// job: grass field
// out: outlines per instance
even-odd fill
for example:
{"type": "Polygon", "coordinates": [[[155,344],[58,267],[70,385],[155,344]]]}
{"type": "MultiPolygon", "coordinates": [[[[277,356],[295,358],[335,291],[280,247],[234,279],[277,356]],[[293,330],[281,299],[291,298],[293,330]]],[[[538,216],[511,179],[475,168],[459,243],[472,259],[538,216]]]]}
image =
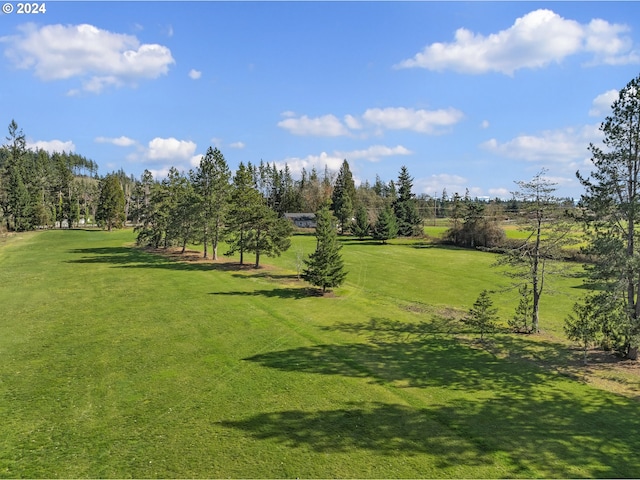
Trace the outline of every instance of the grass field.
{"type": "MultiPolygon", "coordinates": [[[[296,253],[313,251],[313,236],[295,236],[290,250],[261,269],[241,268],[232,262],[189,262],[132,248],[132,231],[105,232],[76,230],[29,233],[5,239],[0,245],[0,419],[0,476],[8,478],[132,477],[375,478],[640,477],[640,405],[633,395],[608,391],[613,382],[634,386],[635,377],[614,373],[603,383],[587,382],[586,372],[577,366],[579,354],[562,339],[562,320],[582,291],[577,275],[551,279],[554,295],[543,299],[541,324],[544,334],[532,338],[499,333],[483,346],[457,321],[484,288],[498,290],[508,282],[494,267],[492,254],[394,241],[387,246],[345,239],[343,253],[349,272],[347,284],[327,297],[315,296],[296,276],[296,253]]],[[[509,291],[492,296],[504,321],[511,314],[517,300],[509,291]]]]}

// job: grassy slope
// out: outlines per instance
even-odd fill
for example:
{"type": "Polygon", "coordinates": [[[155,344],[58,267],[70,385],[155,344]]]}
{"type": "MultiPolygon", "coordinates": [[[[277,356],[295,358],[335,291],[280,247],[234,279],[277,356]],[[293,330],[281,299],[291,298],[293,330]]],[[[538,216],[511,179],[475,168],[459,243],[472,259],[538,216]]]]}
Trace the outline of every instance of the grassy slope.
{"type": "MultiPolygon", "coordinates": [[[[0,247],[0,359],[0,476],[9,477],[640,477],[638,426],[640,409],[636,401],[598,390],[528,361],[530,357],[556,359],[570,354],[563,345],[500,335],[493,346],[508,347],[509,357],[482,348],[457,333],[458,325],[440,317],[450,309],[466,310],[481,290],[507,281],[489,266],[493,257],[478,252],[347,242],[343,251],[350,273],[347,284],[332,298],[309,297],[303,285],[294,279],[296,250],[312,251],[313,237],[295,236],[293,248],[281,259],[264,259],[276,266],[256,271],[204,264],[184,264],[124,246],[133,239],[131,232],[56,231],[25,235],[0,247]]],[[[576,279],[557,280],[558,294],[545,308],[542,326],[552,333],[559,331],[576,279]]],[[[516,299],[503,295],[494,297],[503,315],[508,315],[516,299]]]]}

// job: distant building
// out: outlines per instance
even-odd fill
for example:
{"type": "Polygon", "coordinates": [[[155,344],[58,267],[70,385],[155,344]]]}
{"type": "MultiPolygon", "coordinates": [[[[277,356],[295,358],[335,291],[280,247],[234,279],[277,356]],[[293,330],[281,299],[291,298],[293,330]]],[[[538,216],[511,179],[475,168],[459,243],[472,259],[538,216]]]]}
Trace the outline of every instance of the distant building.
{"type": "Polygon", "coordinates": [[[284,217],[291,221],[296,227],[301,228],[315,228],[316,226],[315,214],[311,213],[285,213],[284,217]]]}

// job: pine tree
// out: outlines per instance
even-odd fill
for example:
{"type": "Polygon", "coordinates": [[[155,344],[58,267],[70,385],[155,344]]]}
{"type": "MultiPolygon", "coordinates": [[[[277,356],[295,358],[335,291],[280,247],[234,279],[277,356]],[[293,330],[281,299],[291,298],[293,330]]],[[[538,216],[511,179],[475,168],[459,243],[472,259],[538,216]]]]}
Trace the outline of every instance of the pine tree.
{"type": "Polygon", "coordinates": [[[351,227],[352,234],[357,237],[361,240],[365,237],[369,235],[370,227],[368,216],[366,209],[363,205],[359,205],[356,211],[355,217],[355,221],[351,227]]]}
{"type": "Polygon", "coordinates": [[[599,301],[596,296],[588,296],[583,303],[576,303],[573,307],[573,313],[568,315],[565,320],[564,331],[568,339],[578,342],[583,351],[583,364],[587,365],[587,352],[589,347],[597,341],[599,333],[601,329],[601,310],[598,305],[599,301]]]}
{"type": "Polygon", "coordinates": [[[601,125],[600,129],[603,133],[603,148],[590,144],[594,169],[586,179],[578,172],[578,178],[586,190],[581,200],[581,208],[592,231],[590,247],[588,251],[596,259],[590,270],[590,280],[603,290],[611,293],[610,298],[624,298],[627,324],[623,330],[627,332],[618,347],[631,359],[637,359],[640,346],[640,251],[638,247],[640,240],[640,136],[640,74],[619,91],[618,98],[612,105],[611,113],[601,125]]]}
{"type": "Polygon", "coordinates": [[[467,316],[463,320],[464,323],[476,329],[480,335],[480,340],[483,341],[485,333],[495,330],[497,317],[497,309],[493,307],[493,303],[489,295],[489,292],[485,289],[480,294],[472,307],[469,311],[467,316]]]}
{"type": "Polygon", "coordinates": [[[397,197],[393,204],[394,213],[397,219],[398,231],[398,235],[408,237],[421,233],[422,218],[418,212],[413,192],[412,194],[413,179],[409,174],[406,166],[402,166],[399,175],[397,183],[398,188],[397,197]]]}
{"type": "Polygon", "coordinates": [[[290,221],[282,217],[278,217],[278,213],[265,204],[258,206],[252,227],[247,233],[247,249],[251,251],[255,252],[255,268],[259,268],[260,262],[260,258],[262,254],[272,257],[279,256],[291,246],[291,237],[293,230],[293,226],[290,221]]]}
{"type": "Polygon", "coordinates": [[[233,178],[233,185],[231,195],[231,202],[226,224],[229,235],[228,244],[228,250],[224,255],[231,255],[237,252],[240,254],[240,264],[244,265],[244,252],[250,249],[252,239],[250,233],[259,217],[260,211],[265,201],[256,188],[252,172],[253,168],[251,164],[245,165],[241,162],[233,178]]]}
{"type": "Polygon", "coordinates": [[[398,228],[395,217],[390,207],[386,206],[379,214],[373,229],[372,235],[374,239],[379,240],[384,244],[387,240],[398,237],[398,228]]]}
{"type": "Polygon", "coordinates": [[[350,223],[353,216],[356,199],[356,190],[352,175],[346,158],[342,164],[335,182],[332,197],[332,209],[339,222],[341,233],[344,234],[350,223]]]}
{"type": "Polygon", "coordinates": [[[124,192],[118,178],[115,174],[108,174],[102,181],[100,187],[100,193],[97,216],[98,223],[102,226],[106,226],[110,232],[113,228],[121,228],[125,220],[125,215],[124,211],[125,201],[124,192]]]}
{"type": "Polygon", "coordinates": [[[198,168],[192,173],[191,178],[195,191],[198,196],[198,208],[200,212],[201,223],[200,227],[202,232],[201,239],[204,245],[204,258],[208,258],[208,251],[207,246],[210,240],[213,250],[213,261],[218,259],[218,246],[223,237],[223,230],[225,218],[229,208],[231,189],[231,173],[224,157],[220,150],[209,147],[206,154],[201,160],[198,168]]]}
{"type": "Polygon", "coordinates": [[[528,283],[523,283],[519,288],[519,302],[514,314],[514,317],[507,322],[510,327],[517,333],[532,333],[532,328],[531,323],[533,312],[533,298],[532,291],[528,283]]]}
{"type": "Polygon", "coordinates": [[[339,286],[344,282],[347,273],[344,268],[344,263],[340,253],[341,247],[338,241],[337,233],[335,227],[336,221],[325,203],[316,214],[316,233],[317,243],[315,252],[311,254],[305,262],[306,267],[303,271],[303,278],[313,285],[322,288],[323,294],[329,288],[333,288],[339,286]]]}

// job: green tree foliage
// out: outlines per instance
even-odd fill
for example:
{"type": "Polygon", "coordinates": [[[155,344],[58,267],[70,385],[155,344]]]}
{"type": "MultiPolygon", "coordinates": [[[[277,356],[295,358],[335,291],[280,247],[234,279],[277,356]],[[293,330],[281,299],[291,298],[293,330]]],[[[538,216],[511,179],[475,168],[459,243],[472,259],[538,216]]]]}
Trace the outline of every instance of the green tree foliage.
{"type": "Polygon", "coordinates": [[[250,250],[253,240],[250,233],[260,216],[264,202],[263,197],[257,189],[254,180],[251,164],[245,165],[241,162],[233,178],[233,185],[231,195],[231,203],[227,221],[228,239],[228,251],[224,254],[231,255],[237,252],[240,254],[240,265],[244,264],[244,255],[245,251],[250,250]]]}
{"type": "Polygon", "coordinates": [[[601,331],[602,321],[601,299],[593,295],[585,298],[583,303],[577,302],[573,307],[573,313],[568,315],[565,320],[564,327],[564,331],[568,339],[577,342],[581,347],[583,351],[583,364],[587,365],[587,352],[590,346],[595,344],[601,331]]]}
{"type": "Polygon", "coordinates": [[[485,289],[480,293],[473,306],[469,311],[467,315],[462,321],[474,329],[479,333],[481,342],[484,340],[484,335],[493,331],[496,329],[497,309],[492,307],[494,306],[488,291],[485,289]]]}
{"type": "Polygon", "coordinates": [[[331,207],[334,214],[339,222],[341,233],[343,234],[348,230],[352,220],[356,199],[356,189],[352,174],[346,158],[342,164],[338,173],[334,186],[332,196],[332,203],[331,207]]]}
{"type": "Polygon", "coordinates": [[[453,225],[446,231],[445,238],[456,245],[468,248],[489,247],[495,247],[503,244],[506,237],[505,233],[499,225],[495,217],[485,215],[486,204],[477,201],[473,201],[467,197],[461,202],[454,197],[454,204],[451,211],[456,214],[453,225]],[[458,217],[458,213],[462,213],[462,218],[458,217]],[[460,212],[456,211],[460,207],[460,212]]]}
{"type": "Polygon", "coordinates": [[[165,246],[174,245],[178,245],[182,247],[182,254],[186,249],[186,244],[193,238],[196,227],[197,218],[197,204],[193,186],[185,175],[173,167],[169,171],[166,183],[166,187],[167,195],[166,199],[168,211],[165,246]]]}
{"type": "Polygon", "coordinates": [[[398,176],[397,187],[397,197],[393,204],[393,210],[397,219],[398,231],[398,235],[407,237],[421,234],[422,219],[418,211],[416,204],[415,196],[412,192],[413,183],[413,179],[410,175],[406,166],[402,166],[398,176]]]}
{"type": "Polygon", "coordinates": [[[379,214],[373,229],[372,235],[374,239],[379,240],[384,244],[389,240],[398,236],[398,228],[395,215],[389,206],[386,206],[379,214]]]}
{"type": "Polygon", "coordinates": [[[265,204],[259,206],[255,216],[253,224],[247,235],[247,249],[255,253],[255,268],[259,268],[261,255],[263,254],[270,257],[279,256],[291,246],[291,236],[293,232],[293,225],[287,219],[278,216],[278,213],[265,204]]]}
{"type": "Polygon", "coordinates": [[[94,174],[97,170],[95,163],[77,154],[67,153],[55,153],[51,155],[43,150],[32,151],[26,148],[25,135],[14,120],[9,126],[9,134],[6,138],[7,143],[0,148],[0,211],[4,227],[9,230],[26,230],[51,226],[56,223],[61,226],[65,223],[70,227],[79,222],[82,211],[95,210],[97,206],[97,182],[91,178],[91,188],[85,188],[89,174],[94,174]]]}
{"type": "Polygon", "coordinates": [[[341,246],[338,240],[337,232],[335,227],[336,221],[328,207],[325,203],[316,213],[316,236],[317,240],[316,249],[304,262],[306,266],[303,270],[302,278],[315,286],[322,288],[323,293],[332,288],[338,287],[344,282],[347,272],[345,271],[343,259],[340,253],[341,246]]]}
{"type": "Polygon", "coordinates": [[[162,240],[164,230],[160,208],[162,198],[161,194],[162,186],[155,181],[151,172],[145,169],[144,173],[142,174],[137,193],[140,197],[139,204],[139,212],[135,212],[139,217],[139,223],[134,229],[138,234],[136,240],[138,245],[152,246],[158,248],[162,240]]]}
{"type": "Polygon", "coordinates": [[[630,81],[619,93],[618,98],[612,105],[612,112],[600,126],[603,136],[603,146],[590,145],[594,169],[587,178],[578,172],[577,176],[586,190],[581,199],[581,206],[585,212],[584,219],[591,236],[591,243],[587,251],[597,260],[590,268],[590,281],[600,288],[610,292],[610,297],[624,299],[626,316],[627,332],[617,347],[623,350],[629,358],[637,359],[640,336],[640,250],[638,241],[640,216],[640,75],[630,81]]]}
{"type": "Polygon", "coordinates": [[[516,333],[532,333],[533,329],[532,325],[533,311],[533,299],[532,290],[528,283],[522,283],[519,288],[519,302],[515,310],[513,318],[509,319],[507,323],[516,333]]]}
{"type": "Polygon", "coordinates": [[[124,210],[125,202],[124,191],[116,174],[108,174],[100,183],[100,193],[97,214],[97,221],[100,226],[106,226],[110,232],[113,228],[121,228],[125,220],[125,215],[124,210]]]}
{"type": "Polygon", "coordinates": [[[231,173],[224,157],[220,150],[209,147],[206,154],[201,160],[198,168],[191,175],[195,193],[197,197],[197,208],[199,212],[201,234],[199,240],[204,244],[204,257],[208,259],[208,251],[207,246],[210,240],[213,251],[213,260],[218,260],[218,246],[223,238],[225,220],[229,207],[231,191],[231,173]]]}
{"type": "Polygon", "coordinates": [[[351,226],[351,231],[353,235],[357,237],[361,240],[365,237],[369,235],[370,229],[370,225],[368,215],[365,206],[361,203],[356,210],[355,216],[355,220],[351,226]]]}

